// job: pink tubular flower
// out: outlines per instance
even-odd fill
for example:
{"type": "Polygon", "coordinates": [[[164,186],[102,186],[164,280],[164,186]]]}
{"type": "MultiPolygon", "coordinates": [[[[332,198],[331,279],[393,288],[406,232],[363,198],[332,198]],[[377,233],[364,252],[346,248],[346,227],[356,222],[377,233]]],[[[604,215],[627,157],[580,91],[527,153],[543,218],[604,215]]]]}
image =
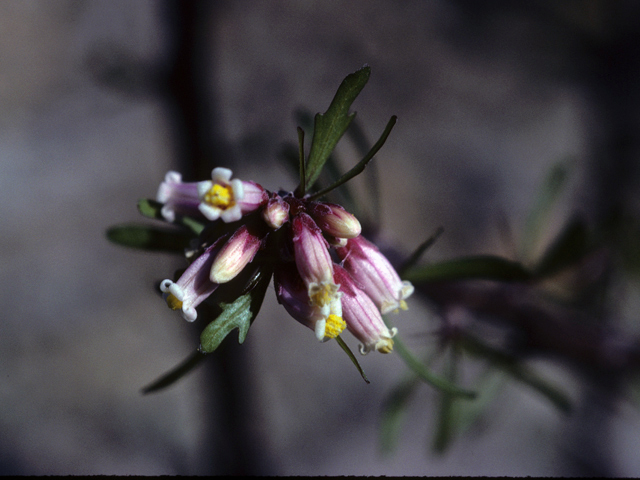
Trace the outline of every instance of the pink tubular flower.
{"type": "Polygon", "coordinates": [[[186,183],[182,182],[182,177],[180,173],[173,171],[169,171],[165,176],[164,180],[160,185],[156,197],[157,201],[164,204],[161,210],[161,214],[167,221],[171,222],[175,221],[176,214],[189,215],[199,217],[202,215],[198,208],[200,201],[196,183],[186,183]]]}
{"type": "Polygon", "coordinates": [[[394,328],[389,330],[386,326],[377,307],[367,294],[358,287],[354,280],[344,268],[335,265],[334,280],[340,284],[342,293],[342,311],[349,331],[361,342],[360,353],[365,354],[372,350],[384,353],[390,353],[393,349],[393,342],[392,338],[398,331],[394,328]]]}
{"type": "Polygon", "coordinates": [[[302,212],[295,216],[292,221],[294,254],[297,268],[300,275],[308,287],[311,284],[320,284],[328,282],[333,283],[333,263],[328,250],[328,245],[319,228],[308,214],[302,212]]]}
{"type": "MultiPolygon", "coordinates": [[[[308,214],[300,212],[292,220],[293,243],[295,262],[299,276],[306,288],[306,298],[312,307],[317,308],[325,319],[326,329],[335,324],[340,326],[337,335],[344,327],[342,316],[339,287],[333,280],[333,263],[328,250],[328,245],[319,228],[308,214]]],[[[316,335],[320,341],[328,334],[321,328],[322,322],[318,322],[315,327],[316,335]]]]}
{"type": "Polygon", "coordinates": [[[200,202],[198,206],[201,213],[209,220],[214,221],[220,219],[227,223],[239,220],[244,214],[252,212],[267,202],[269,196],[262,187],[254,182],[245,182],[238,179],[231,180],[232,172],[228,169],[220,167],[212,169],[212,180],[197,182],[197,192],[200,202]]]}
{"type": "Polygon", "coordinates": [[[278,302],[283,305],[286,311],[296,320],[314,331],[317,339],[323,341],[334,338],[342,332],[346,325],[343,319],[340,302],[334,303],[334,309],[327,312],[317,305],[312,304],[309,299],[308,290],[293,263],[279,264],[274,273],[274,285],[278,302]]]}
{"type": "Polygon", "coordinates": [[[210,295],[214,292],[218,285],[209,279],[209,272],[219,250],[220,245],[224,239],[224,236],[210,246],[186,269],[176,283],[167,278],[160,283],[160,288],[163,293],[163,297],[169,307],[173,310],[181,309],[182,316],[189,322],[193,322],[197,317],[196,307],[210,295]]]}
{"type": "Polygon", "coordinates": [[[262,239],[258,236],[250,232],[246,225],[243,225],[237,229],[221,249],[212,264],[210,271],[209,280],[214,283],[220,284],[228,282],[237,276],[255,256],[261,245],[262,239]]]}
{"type": "Polygon", "coordinates": [[[343,265],[378,307],[383,315],[399,308],[407,309],[405,300],[413,293],[414,288],[410,282],[401,280],[398,274],[385,256],[379,251],[377,247],[359,235],[358,237],[348,240],[347,246],[335,249],[343,262],[343,265]]]}
{"type": "Polygon", "coordinates": [[[307,210],[317,225],[328,235],[340,239],[345,239],[357,237],[361,232],[361,226],[356,217],[348,212],[339,205],[321,202],[309,202],[307,205],[307,210]]]}

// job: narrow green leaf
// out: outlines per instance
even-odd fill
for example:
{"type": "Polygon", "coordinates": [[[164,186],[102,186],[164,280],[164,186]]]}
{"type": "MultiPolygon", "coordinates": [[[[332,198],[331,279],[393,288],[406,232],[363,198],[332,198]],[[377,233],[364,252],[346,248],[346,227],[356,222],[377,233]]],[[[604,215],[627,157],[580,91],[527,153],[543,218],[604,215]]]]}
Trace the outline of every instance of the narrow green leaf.
{"type": "Polygon", "coordinates": [[[347,76],[340,85],[327,111],[323,114],[318,113],[315,117],[314,132],[307,164],[306,188],[311,188],[317,179],[327,159],[346,130],[354,117],[355,113],[349,114],[349,110],[353,102],[367,83],[370,75],[370,67],[366,66],[347,76]]]}
{"type": "Polygon", "coordinates": [[[416,283],[436,281],[442,281],[472,279],[482,279],[504,281],[526,281],[531,279],[532,275],[526,268],[519,263],[501,257],[489,255],[480,255],[460,258],[412,268],[403,273],[403,279],[416,283]]]}
{"type": "Polygon", "coordinates": [[[125,224],[110,227],[106,233],[108,239],[112,242],[123,246],[151,251],[162,251],[166,252],[184,254],[184,249],[188,247],[191,236],[184,232],[173,229],[164,229],[145,225],[133,224],[125,224]]]}
{"type": "Polygon", "coordinates": [[[154,200],[148,199],[139,199],[138,204],[138,209],[141,214],[146,217],[160,220],[164,220],[161,211],[163,204],[154,200]]]}
{"type": "Polygon", "coordinates": [[[380,431],[380,442],[382,453],[390,453],[395,449],[401,426],[406,414],[407,404],[421,382],[415,375],[411,375],[411,377],[404,380],[392,390],[383,403],[383,406],[380,431]]]}
{"type": "MultiPolygon", "coordinates": [[[[447,391],[442,391],[440,395],[440,400],[437,423],[433,444],[433,450],[438,453],[443,453],[450,444],[453,439],[456,421],[455,414],[455,406],[456,397],[447,391]]],[[[459,355],[456,344],[452,344],[446,359],[445,372],[446,379],[453,384],[457,382],[457,375],[459,355]]]]}
{"type": "Polygon", "coordinates": [[[299,154],[299,167],[300,183],[298,188],[299,196],[303,196],[306,191],[306,163],[304,149],[304,131],[300,126],[297,129],[298,134],[299,154]]]}
{"type": "Polygon", "coordinates": [[[476,393],[459,387],[447,380],[434,374],[414,356],[411,353],[397,336],[394,339],[394,345],[395,349],[408,367],[423,381],[440,390],[445,391],[458,396],[471,399],[476,397],[476,393]]]}
{"type": "Polygon", "coordinates": [[[200,351],[203,353],[210,353],[216,350],[220,344],[233,329],[238,329],[238,342],[243,344],[251,324],[257,315],[264,299],[265,294],[271,278],[270,273],[261,276],[254,288],[247,293],[242,295],[231,303],[220,303],[222,313],[203,330],[200,337],[200,351]]]}
{"type": "MultiPolygon", "coordinates": [[[[343,174],[334,150],[329,156],[315,184],[316,189],[322,189],[338,180],[343,174]]],[[[362,221],[363,217],[361,205],[361,202],[356,202],[353,193],[349,187],[349,183],[333,192],[336,197],[332,201],[341,205],[348,211],[353,214],[362,221]]],[[[309,110],[300,108],[295,111],[295,118],[299,125],[301,125],[305,132],[312,132],[314,118],[309,110]]],[[[354,129],[355,121],[350,124],[346,132],[347,136],[354,129]]],[[[292,148],[289,148],[287,153],[290,157],[294,153],[292,148]]],[[[368,148],[361,154],[363,155],[370,149],[368,148]]],[[[298,161],[299,153],[296,157],[296,162],[298,161]]],[[[300,190],[295,193],[300,196],[300,190]]],[[[299,168],[297,162],[295,168],[299,168]]]]}
{"type": "Polygon", "coordinates": [[[524,261],[529,260],[539,240],[541,231],[543,227],[548,221],[550,213],[555,206],[561,195],[566,185],[569,175],[571,166],[570,162],[565,160],[554,165],[545,179],[533,207],[526,220],[523,232],[522,241],[520,248],[519,257],[524,261]]]}
{"type": "Polygon", "coordinates": [[[468,430],[479,419],[491,402],[497,395],[505,383],[506,374],[502,371],[491,368],[486,368],[481,377],[475,386],[475,390],[479,393],[475,401],[460,403],[456,411],[457,420],[458,426],[457,430],[459,435],[468,430]]]}
{"type": "MultiPolygon", "coordinates": [[[[360,202],[361,206],[360,210],[356,216],[363,225],[367,225],[375,227],[379,226],[381,222],[381,198],[378,174],[378,164],[375,162],[369,164],[363,175],[366,187],[367,201],[360,202]]],[[[354,145],[360,157],[364,157],[371,149],[372,146],[356,117],[352,122],[349,128],[346,132],[347,137],[354,145]]],[[[346,184],[343,187],[350,185],[346,184]]]]}
{"type": "Polygon", "coordinates": [[[433,235],[420,245],[418,247],[412,254],[401,266],[398,270],[399,275],[404,277],[404,273],[410,268],[414,266],[426,251],[434,244],[437,239],[444,231],[443,227],[439,227],[433,235]]]}
{"type": "Polygon", "coordinates": [[[376,143],[363,159],[345,174],[338,179],[335,183],[311,196],[311,200],[319,198],[325,195],[336,188],[344,184],[356,176],[363,172],[368,163],[369,163],[384,144],[387,138],[396,122],[397,118],[396,116],[392,116],[379,139],[376,143]]]}
{"type": "Polygon", "coordinates": [[[198,351],[195,351],[180,364],[147,386],[142,389],[142,393],[145,394],[154,393],[170,386],[189,373],[205,358],[204,354],[198,351]]]}
{"type": "Polygon", "coordinates": [[[534,275],[538,277],[543,277],[553,275],[577,262],[585,256],[589,251],[589,241],[587,228],[585,223],[579,218],[573,218],[560,233],[548,248],[538,263],[534,271],[534,275]]]}
{"type": "Polygon", "coordinates": [[[348,346],[339,335],[335,338],[338,344],[347,355],[358,370],[360,374],[366,383],[369,384],[370,382],[367,377],[364,371],[360,365],[356,358],[348,346]]]}
{"type": "MultiPolygon", "coordinates": [[[[154,200],[148,199],[140,199],[138,202],[138,210],[144,217],[165,221],[164,217],[162,216],[161,211],[163,204],[154,200]]],[[[198,236],[204,228],[204,224],[198,220],[185,216],[177,216],[174,224],[188,228],[198,236]]]]}
{"type": "Polygon", "coordinates": [[[568,396],[560,389],[541,377],[530,368],[525,365],[518,359],[502,351],[488,345],[476,338],[468,334],[464,334],[460,339],[460,345],[469,353],[486,360],[495,367],[500,369],[509,375],[514,379],[532,388],[545,397],[556,407],[564,413],[569,413],[571,409],[571,403],[568,396]]]}

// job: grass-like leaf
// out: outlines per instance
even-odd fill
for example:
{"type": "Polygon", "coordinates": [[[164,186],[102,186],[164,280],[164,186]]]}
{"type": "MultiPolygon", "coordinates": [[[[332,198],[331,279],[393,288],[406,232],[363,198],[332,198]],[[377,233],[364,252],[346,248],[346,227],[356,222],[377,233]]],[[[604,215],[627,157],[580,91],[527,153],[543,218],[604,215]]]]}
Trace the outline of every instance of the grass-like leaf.
{"type": "Polygon", "coordinates": [[[504,281],[526,281],[532,279],[532,274],[521,264],[501,257],[490,255],[480,255],[465,257],[411,268],[403,273],[403,278],[415,283],[470,279],[482,279],[504,281]]]}
{"type": "MultiPolygon", "coordinates": [[[[315,118],[313,137],[308,158],[306,172],[306,189],[311,188],[317,179],[327,159],[346,130],[356,113],[348,113],[351,105],[368,81],[370,74],[370,66],[364,66],[359,70],[347,76],[340,85],[327,111],[323,114],[318,113],[315,118]]],[[[304,195],[306,191],[299,192],[304,195]]]]}
{"type": "Polygon", "coordinates": [[[124,224],[110,227],[106,233],[107,238],[112,242],[123,246],[151,251],[157,251],[184,254],[184,249],[188,247],[191,236],[183,231],[172,229],[166,229],[144,225],[134,224],[124,224]]]}
{"type": "Polygon", "coordinates": [[[537,198],[526,220],[522,237],[522,242],[520,246],[519,258],[525,261],[529,260],[536,245],[540,237],[540,233],[543,227],[547,223],[550,214],[560,197],[566,186],[569,177],[571,164],[567,161],[563,161],[555,164],[549,172],[542,185],[537,198]]]}
{"type": "Polygon", "coordinates": [[[398,273],[402,276],[404,276],[404,274],[407,270],[415,265],[422,256],[435,242],[438,238],[444,231],[443,227],[439,227],[436,232],[421,244],[418,247],[412,254],[398,269],[398,273]]]}
{"type": "MultiPolygon", "coordinates": [[[[163,204],[154,200],[148,199],[140,199],[138,202],[138,210],[144,217],[165,221],[161,213],[161,211],[163,204]]],[[[197,220],[186,216],[177,216],[176,219],[175,224],[190,229],[195,235],[199,235],[204,228],[204,224],[197,220]]]]}
{"type": "Polygon", "coordinates": [[[363,369],[350,349],[346,344],[342,338],[338,335],[335,339],[344,352],[345,352],[355,366],[366,383],[369,384],[370,382],[365,373],[363,369]]]}
{"type": "Polygon", "coordinates": [[[404,419],[406,415],[407,405],[411,397],[421,383],[415,375],[412,375],[394,388],[386,398],[383,404],[380,432],[380,445],[383,453],[390,453],[395,449],[400,430],[404,419]]]}
{"type": "Polygon", "coordinates": [[[299,188],[300,192],[306,192],[306,162],[304,150],[304,129],[298,126],[297,130],[298,134],[299,155],[299,171],[300,181],[299,188]]]}
{"type": "Polygon", "coordinates": [[[588,253],[590,248],[588,231],[586,225],[582,219],[576,217],[569,222],[547,249],[534,270],[534,274],[539,277],[543,277],[552,275],[577,262],[588,253]]]}
{"type": "Polygon", "coordinates": [[[338,187],[344,184],[356,176],[363,172],[368,163],[372,160],[375,155],[383,145],[396,122],[397,118],[398,117],[392,116],[379,139],[376,143],[360,162],[345,174],[338,179],[335,183],[311,196],[311,199],[316,199],[321,197],[338,187]]]}
{"type": "Polygon", "coordinates": [[[154,393],[170,386],[192,371],[205,358],[205,354],[197,350],[193,353],[180,364],[147,386],[142,389],[142,393],[145,394],[154,393]]]}
{"type": "Polygon", "coordinates": [[[556,407],[564,413],[569,413],[571,409],[571,401],[566,393],[542,377],[515,357],[495,348],[485,344],[478,339],[468,334],[464,334],[459,340],[461,346],[468,353],[486,360],[493,366],[500,369],[516,380],[532,388],[545,397],[556,407]]]}
{"type": "MultiPolygon", "coordinates": [[[[441,391],[436,430],[434,435],[433,446],[434,451],[438,453],[443,453],[450,444],[453,438],[455,432],[456,422],[455,409],[456,411],[456,398],[450,391],[441,391]]],[[[445,373],[447,380],[453,384],[457,382],[458,376],[458,370],[459,352],[455,343],[450,346],[446,360],[445,373]]]]}
{"type": "Polygon", "coordinates": [[[442,391],[458,396],[470,399],[475,398],[476,393],[457,386],[446,379],[434,374],[418,359],[412,354],[400,339],[396,336],[394,339],[394,348],[401,357],[405,363],[421,380],[442,391]]]}

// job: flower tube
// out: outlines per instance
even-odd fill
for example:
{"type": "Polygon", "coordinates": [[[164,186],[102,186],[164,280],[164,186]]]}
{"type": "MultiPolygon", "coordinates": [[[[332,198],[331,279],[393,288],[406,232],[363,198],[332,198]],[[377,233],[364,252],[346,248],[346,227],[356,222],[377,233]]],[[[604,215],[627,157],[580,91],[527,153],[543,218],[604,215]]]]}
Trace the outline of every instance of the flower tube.
{"type": "Polygon", "coordinates": [[[210,271],[213,263],[220,249],[220,246],[225,237],[222,237],[206,249],[198,258],[193,261],[176,282],[166,279],[161,282],[160,288],[163,293],[163,297],[167,304],[172,310],[176,310],[180,309],[183,317],[189,322],[193,322],[197,317],[196,307],[217,289],[218,283],[212,282],[209,278],[210,271]]]}
{"type": "Polygon", "coordinates": [[[385,256],[380,252],[378,248],[363,237],[359,236],[348,240],[346,247],[335,248],[345,267],[361,287],[379,308],[383,315],[399,308],[408,309],[405,300],[413,293],[414,287],[410,282],[401,280],[398,274],[385,256]]]}
{"type": "Polygon", "coordinates": [[[196,182],[186,183],[182,182],[182,177],[180,173],[173,171],[169,171],[165,176],[164,180],[160,185],[156,197],[157,201],[164,204],[160,212],[165,220],[171,222],[175,221],[176,214],[186,215],[198,217],[202,217],[202,214],[198,208],[200,201],[196,182]]]}
{"type": "Polygon", "coordinates": [[[373,350],[383,353],[390,353],[393,349],[393,338],[397,332],[397,328],[388,329],[385,324],[377,307],[365,292],[361,290],[348,272],[336,264],[334,272],[335,281],[340,284],[342,293],[342,312],[349,331],[361,342],[360,351],[363,355],[373,350]]]}
{"type": "Polygon", "coordinates": [[[277,300],[294,319],[314,331],[317,339],[321,341],[326,341],[339,335],[344,329],[346,325],[342,317],[341,302],[334,302],[328,313],[319,306],[310,302],[307,288],[292,261],[285,264],[280,264],[274,273],[274,284],[277,300]]]}

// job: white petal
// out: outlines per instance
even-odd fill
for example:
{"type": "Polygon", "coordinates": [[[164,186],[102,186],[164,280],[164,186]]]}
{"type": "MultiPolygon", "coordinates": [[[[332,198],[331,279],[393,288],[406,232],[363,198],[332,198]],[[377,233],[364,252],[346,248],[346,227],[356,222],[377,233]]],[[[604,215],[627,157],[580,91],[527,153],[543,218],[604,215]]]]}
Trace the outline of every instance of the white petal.
{"type": "Polygon", "coordinates": [[[224,184],[229,183],[233,172],[229,169],[221,167],[217,167],[212,170],[212,179],[214,183],[220,183],[224,184]]]}
{"type": "Polygon", "coordinates": [[[222,212],[220,208],[212,206],[205,203],[201,203],[197,206],[200,211],[208,220],[213,221],[217,220],[222,212]]]}

